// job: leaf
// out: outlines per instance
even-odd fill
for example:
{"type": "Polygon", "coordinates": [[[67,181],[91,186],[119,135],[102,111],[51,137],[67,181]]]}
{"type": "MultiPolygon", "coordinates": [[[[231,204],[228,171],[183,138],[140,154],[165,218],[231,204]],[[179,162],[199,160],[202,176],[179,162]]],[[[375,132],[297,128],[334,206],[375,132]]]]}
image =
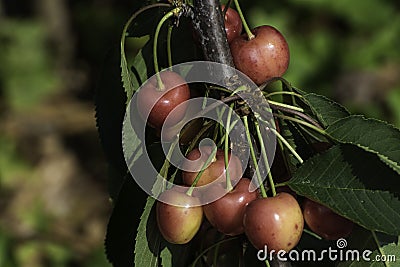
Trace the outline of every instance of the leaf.
{"type": "Polygon", "coordinates": [[[126,165],[122,149],[122,140],[121,136],[122,124],[125,112],[125,106],[126,98],[120,77],[119,58],[119,50],[115,46],[108,54],[105,60],[102,74],[95,92],[96,118],[96,122],[102,146],[109,164],[109,193],[111,198],[115,199],[123,183],[126,172],[126,165]]]}
{"type": "Polygon", "coordinates": [[[319,95],[312,93],[302,95],[304,99],[318,119],[322,123],[324,127],[326,127],[332,124],[336,121],[340,119],[344,118],[350,115],[346,108],[324,96],[319,95]]]}
{"type": "Polygon", "coordinates": [[[128,102],[132,97],[133,95],[139,88],[148,78],[154,71],[152,50],[151,46],[152,42],[152,39],[149,39],[146,43],[138,52],[129,66],[125,58],[121,54],[121,76],[124,83],[124,86],[128,102]],[[125,70],[122,65],[122,64],[124,64],[125,70]]]}
{"type": "MultiPolygon", "coordinates": [[[[147,35],[151,35],[153,31],[155,23],[159,22],[159,18],[163,15],[163,10],[170,7],[168,4],[161,4],[160,2],[156,8],[150,6],[146,6],[143,8],[135,12],[126,23],[122,32],[121,37],[120,43],[121,51],[121,60],[120,64],[121,70],[121,76],[127,97],[128,102],[134,93],[138,88],[141,83],[145,81],[148,77],[141,76],[137,77],[130,71],[130,67],[127,60],[125,49],[126,37],[141,37],[147,35]],[[148,13],[151,12],[151,15],[148,13]]],[[[133,63],[135,70],[141,72],[145,67],[140,63],[144,62],[142,54],[139,52],[133,63]]],[[[146,60],[152,58],[146,56],[146,60]]]]}
{"type": "Polygon", "coordinates": [[[363,254],[364,251],[359,251],[360,257],[360,261],[347,262],[343,262],[338,265],[338,267],[395,267],[399,266],[400,258],[400,246],[393,243],[391,243],[380,248],[383,254],[378,250],[372,251],[368,251],[364,259],[363,254]],[[381,260],[383,257],[387,259],[386,264],[381,260]],[[371,253],[368,252],[373,252],[371,253]]]}
{"type": "Polygon", "coordinates": [[[142,266],[155,267],[159,266],[159,258],[158,256],[161,249],[161,237],[157,228],[155,216],[153,207],[155,203],[155,199],[149,196],[146,203],[144,210],[140,218],[140,223],[137,231],[135,247],[134,251],[135,255],[135,266],[142,266]]]}
{"type": "Polygon", "coordinates": [[[131,167],[142,154],[143,153],[142,140],[138,136],[133,128],[133,122],[136,118],[138,112],[131,111],[136,105],[129,105],[127,109],[126,116],[123,122],[122,137],[122,141],[124,152],[125,157],[128,165],[128,169],[131,169],[131,167]],[[132,121],[132,114],[135,117],[132,121]]]}
{"type": "Polygon", "coordinates": [[[367,189],[354,175],[350,164],[344,160],[340,146],[335,146],[323,154],[316,155],[305,162],[297,171],[288,183],[291,189],[297,193],[320,203],[330,208],[339,214],[349,219],[370,230],[374,230],[396,235],[400,234],[400,201],[387,191],[367,189]]]}
{"type": "Polygon", "coordinates": [[[327,133],[338,142],[343,143],[353,144],[369,152],[377,154],[379,158],[394,170],[400,174],[400,130],[384,122],[374,119],[367,119],[362,116],[357,116],[353,115],[342,119],[329,126],[326,130],[327,133]]]}
{"type": "Polygon", "coordinates": [[[114,267],[127,266],[134,266],[134,251],[136,231],[137,227],[139,224],[139,217],[138,215],[145,203],[146,195],[134,181],[132,177],[128,175],[125,180],[114,206],[107,228],[107,232],[105,242],[105,250],[108,260],[112,263],[114,267]]]}

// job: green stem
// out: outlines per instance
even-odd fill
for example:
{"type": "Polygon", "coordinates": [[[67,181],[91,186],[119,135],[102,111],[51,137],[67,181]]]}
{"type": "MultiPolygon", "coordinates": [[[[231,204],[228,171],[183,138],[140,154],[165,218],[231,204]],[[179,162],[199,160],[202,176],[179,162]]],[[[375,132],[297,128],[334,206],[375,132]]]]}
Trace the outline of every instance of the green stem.
{"type": "Polygon", "coordinates": [[[200,138],[211,126],[215,124],[213,120],[206,125],[204,126],[203,127],[200,131],[194,138],[190,144],[186,151],[186,154],[192,150],[197,143],[200,138]]]}
{"type": "Polygon", "coordinates": [[[172,17],[173,16],[175,16],[180,13],[182,9],[181,7],[178,7],[170,11],[165,15],[162,18],[159,22],[156,28],[154,36],[153,45],[153,59],[154,67],[158,84],[158,88],[161,92],[165,89],[160,77],[159,70],[158,59],[157,52],[158,38],[160,31],[161,28],[165,21],[172,17]]]}
{"type": "Polygon", "coordinates": [[[322,240],[322,237],[311,231],[307,229],[303,229],[303,233],[304,232],[318,239],[318,240],[322,240]]]}
{"type": "Polygon", "coordinates": [[[208,166],[215,158],[216,153],[218,148],[215,146],[210,155],[204,164],[203,164],[202,168],[197,174],[195,178],[195,179],[190,187],[187,191],[186,194],[189,196],[191,196],[193,192],[193,191],[202,175],[205,170],[208,166]]]}
{"type": "MultiPolygon", "coordinates": [[[[178,143],[179,140],[177,138],[171,145],[165,159],[162,167],[160,170],[160,174],[165,180],[167,177],[168,171],[170,166],[170,162],[169,159],[170,159],[175,148],[178,143]]],[[[165,188],[165,181],[163,181],[162,190],[163,192],[165,188]]]]}
{"type": "Polygon", "coordinates": [[[234,0],[235,5],[238,13],[242,21],[243,27],[248,36],[248,40],[251,40],[255,38],[255,36],[251,31],[245,19],[242,11],[239,4],[238,0],[234,0]]]}
{"type": "Polygon", "coordinates": [[[257,120],[256,119],[254,123],[255,125],[256,131],[260,145],[263,158],[265,164],[266,170],[268,173],[268,177],[271,188],[271,190],[274,197],[276,195],[276,191],[275,186],[269,164],[265,146],[260,129],[260,127],[257,120]]]}
{"type": "Polygon", "coordinates": [[[234,105],[234,103],[232,103],[228,112],[226,127],[225,137],[224,156],[225,167],[226,175],[226,189],[228,192],[232,190],[232,188],[233,188],[231,183],[230,176],[228,168],[229,164],[229,142],[230,122],[234,105]]]}
{"type": "Polygon", "coordinates": [[[274,113],[273,115],[276,117],[295,122],[303,125],[321,134],[321,135],[329,137],[326,132],[322,129],[312,124],[296,118],[291,117],[284,115],[274,113]]]}
{"type": "Polygon", "coordinates": [[[305,110],[299,107],[294,106],[282,103],[276,102],[277,101],[267,100],[267,102],[271,105],[279,107],[281,107],[292,110],[301,112],[305,112],[303,111],[305,110]]]}
{"type": "Polygon", "coordinates": [[[299,98],[304,98],[303,96],[294,92],[283,91],[280,91],[276,92],[267,93],[269,92],[263,92],[265,97],[267,98],[271,97],[275,95],[290,95],[295,96],[299,98]]]}
{"type": "Polygon", "coordinates": [[[171,44],[172,36],[173,24],[170,24],[168,28],[167,39],[167,49],[168,65],[170,70],[172,70],[172,55],[171,44]]]}
{"type": "MultiPolygon", "coordinates": [[[[385,255],[384,251],[383,251],[378,238],[375,231],[371,231],[373,238],[378,248],[379,252],[382,255],[380,256],[384,256],[385,255]]],[[[387,262],[386,260],[384,263],[386,267],[390,267],[389,266],[387,262]]]]}
{"type": "Polygon", "coordinates": [[[265,260],[265,263],[267,267],[270,267],[270,264],[268,260],[265,260]]]}
{"type": "Polygon", "coordinates": [[[303,161],[304,162],[302,158],[300,156],[295,150],[287,141],[279,132],[272,127],[268,128],[275,134],[290,151],[302,165],[303,161]]]}
{"type": "MultiPolygon", "coordinates": [[[[259,119],[266,124],[267,124],[268,129],[272,131],[278,138],[278,140],[284,144],[292,153],[302,165],[303,161],[304,162],[302,158],[298,154],[295,150],[287,141],[275,128],[276,127],[269,127],[270,123],[264,120],[260,117],[257,119],[259,119]]],[[[278,113],[277,115],[279,115],[278,113]]]]}
{"type": "MultiPolygon", "coordinates": [[[[221,138],[217,145],[217,147],[221,147],[225,140],[225,133],[221,138]]],[[[229,133],[238,122],[238,120],[237,120],[235,121],[234,121],[230,127],[229,131],[228,131],[229,133]]]]}
{"type": "Polygon", "coordinates": [[[275,188],[286,186],[287,186],[287,182],[281,182],[283,183],[279,183],[275,184],[275,188]]]}
{"type": "Polygon", "coordinates": [[[142,8],[137,11],[129,18],[127,22],[124,26],[122,33],[120,42],[121,56],[121,66],[124,68],[128,67],[127,66],[127,61],[125,53],[125,41],[128,34],[127,32],[129,27],[132,23],[137,17],[138,16],[145,11],[153,8],[162,7],[170,7],[170,4],[162,3],[157,3],[155,4],[149,5],[142,8]]]}
{"type": "Polygon", "coordinates": [[[243,119],[244,124],[246,132],[246,136],[248,141],[251,155],[252,160],[256,169],[256,173],[257,177],[260,187],[261,193],[263,198],[267,198],[266,190],[265,189],[258,165],[254,149],[251,138],[250,133],[247,116],[244,116],[243,119]]]}

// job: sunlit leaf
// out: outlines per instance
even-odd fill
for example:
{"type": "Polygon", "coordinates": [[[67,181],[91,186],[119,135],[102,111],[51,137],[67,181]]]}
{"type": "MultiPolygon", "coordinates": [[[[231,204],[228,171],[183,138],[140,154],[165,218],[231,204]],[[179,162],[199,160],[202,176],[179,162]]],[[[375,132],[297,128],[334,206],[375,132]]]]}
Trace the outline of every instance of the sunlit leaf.
{"type": "Polygon", "coordinates": [[[370,230],[375,230],[395,235],[400,234],[400,201],[394,195],[387,191],[367,189],[354,175],[350,164],[344,160],[340,146],[335,146],[323,154],[316,155],[305,162],[297,171],[289,182],[289,186],[297,193],[327,206],[336,212],[349,219],[370,230]]]}

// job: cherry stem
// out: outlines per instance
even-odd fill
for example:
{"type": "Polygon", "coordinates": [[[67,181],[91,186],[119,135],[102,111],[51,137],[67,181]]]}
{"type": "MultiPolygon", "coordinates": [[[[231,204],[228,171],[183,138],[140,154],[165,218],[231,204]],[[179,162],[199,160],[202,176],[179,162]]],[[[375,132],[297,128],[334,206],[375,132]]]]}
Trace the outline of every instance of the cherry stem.
{"type": "Polygon", "coordinates": [[[170,24],[168,28],[167,39],[167,49],[168,65],[170,70],[172,70],[172,55],[171,44],[172,36],[173,24],[170,24]]]}
{"type": "Polygon", "coordinates": [[[160,177],[161,175],[164,179],[163,180],[162,191],[164,191],[165,187],[165,180],[167,177],[168,171],[170,166],[170,162],[169,159],[170,159],[175,148],[178,143],[178,140],[180,139],[176,139],[171,145],[166,156],[166,158],[164,161],[163,165],[160,170],[160,177]]]}
{"type": "Polygon", "coordinates": [[[255,38],[255,36],[251,31],[245,19],[239,4],[238,0],[233,0],[235,4],[237,11],[241,19],[243,26],[244,29],[248,36],[248,40],[251,40],[255,38]]]}
{"type": "Polygon", "coordinates": [[[190,187],[187,191],[186,193],[188,196],[192,196],[193,191],[202,175],[205,170],[214,159],[215,161],[215,156],[218,148],[219,147],[215,146],[210,155],[206,161],[203,165],[201,169],[197,174],[195,178],[195,179],[190,187]]]}
{"type": "Polygon", "coordinates": [[[192,141],[188,148],[187,147],[186,154],[192,150],[197,143],[199,139],[211,126],[215,124],[212,120],[211,122],[204,126],[203,127],[200,131],[195,137],[192,141]]]}
{"type": "MultiPolygon", "coordinates": [[[[271,107],[272,108],[279,110],[290,112],[291,111],[296,111],[303,114],[304,115],[302,112],[304,112],[304,109],[295,106],[282,103],[270,100],[267,100],[267,101],[271,107]]],[[[320,127],[317,123],[316,125],[317,125],[320,127]]],[[[298,113],[295,114],[298,115],[298,113]]]]}
{"type": "Polygon", "coordinates": [[[145,11],[153,8],[162,7],[170,7],[170,4],[162,3],[154,3],[156,4],[149,5],[142,8],[137,11],[132,15],[124,26],[122,33],[120,42],[121,56],[121,64],[122,68],[127,67],[127,61],[125,53],[125,41],[128,34],[127,32],[129,27],[132,23],[139,15],[145,11]]]}
{"type": "Polygon", "coordinates": [[[264,93],[263,91],[265,97],[267,98],[271,97],[275,95],[290,95],[295,96],[299,98],[304,98],[303,96],[294,92],[286,91],[281,91],[268,93],[264,91],[264,93]]]}
{"type": "Polygon", "coordinates": [[[249,125],[248,124],[248,120],[247,116],[244,116],[243,119],[244,124],[246,132],[246,136],[248,141],[249,146],[252,160],[254,164],[256,171],[256,173],[260,188],[261,192],[263,198],[267,198],[266,190],[265,189],[258,165],[254,149],[251,138],[250,133],[249,125]]]}
{"type": "MultiPolygon", "coordinates": [[[[321,134],[321,135],[329,137],[325,131],[319,125],[317,126],[315,125],[302,120],[288,116],[283,115],[279,114],[273,113],[274,116],[286,120],[292,121],[305,126],[321,134]]],[[[298,115],[297,113],[296,115],[298,115]]]]}
{"type": "Polygon", "coordinates": [[[287,186],[287,182],[283,182],[281,183],[277,183],[275,184],[275,188],[286,186],[287,186]]]}
{"type": "Polygon", "coordinates": [[[270,127],[269,130],[271,130],[290,151],[296,158],[300,163],[301,165],[304,161],[301,157],[295,150],[281,134],[276,130],[272,127],[270,127]]]}
{"type": "Polygon", "coordinates": [[[309,116],[303,113],[303,111],[301,111],[293,106],[284,104],[278,104],[280,105],[275,104],[278,102],[274,102],[268,101],[268,104],[269,102],[271,108],[277,110],[292,114],[297,116],[307,121],[313,125],[321,130],[323,130],[323,128],[319,123],[309,116]]]}
{"type": "Polygon", "coordinates": [[[304,228],[303,231],[304,232],[312,236],[313,237],[317,238],[318,240],[322,240],[322,237],[313,232],[309,230],[304,228]]]}
{"type": "Polygon", "coordinates": [[[265,263],[267,267],[270,267],[270,264],[268,260],[265,260],[265,263]]]}
{"type": "MultiPolygon", "coordinates": [[[[284,150],[284,146],[281,140],[279,139],[278,138],[279,149],[280,147],[280,152],[282,156],[285,167],[286,171],[287,170],[289,177],[292,177],[292,171],[289,164],[289,161],[286,155],[286,151],[284,150]]],[[[275,185],[276,187],[278,186],[276,185],[275,185]]],[[[282,184],[284,184],[283,182],[282,184]]]]}
{"type": "Polygon", "coordinates": [[[157,52],[158,38],[161,28],[165,21],[172,17],[173,16],[177,16],[182,10],[181,6],[176,8],[170,11],[165,15],[162,17],[157,26],[155,31],[153,43],[153,55],[154,67],[156,75],[156,77],[158,85],[158,90],[162,92],[165,88],[162,82],[161,77],[159,71],[158,59],[157,52]]]}
{"type": "Polygon", "coordinates": [[[257,118],[254,122],[256,130],[256,131],[260,145],[264,163],[265,163],[266,170],[268,173],[268,177],[271,188],[272,194],[274,197],[276,194],[275,183],[274,183],[272,175],[269,164],[267,155],[264,142],[262,136],[260,129],[259,122],[258,124],[257,118]]]}
{"type": "Polygon", "coordinates": [[[226,127],[225,138],[224,154],[224,158],[226,174],[226,189],[228,192],[232,190],[232,184],[230,179],[229,168],[228,170],[229,164],[229,136],[231,120],[232,113],[234,105],[234,103],[232,103],[228,112],[226,127]]]}

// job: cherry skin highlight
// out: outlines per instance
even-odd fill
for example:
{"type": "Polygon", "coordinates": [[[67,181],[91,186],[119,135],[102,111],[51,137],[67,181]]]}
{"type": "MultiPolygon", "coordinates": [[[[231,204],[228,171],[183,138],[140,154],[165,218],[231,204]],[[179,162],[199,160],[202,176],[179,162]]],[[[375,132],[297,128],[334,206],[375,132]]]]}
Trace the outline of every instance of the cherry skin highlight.
{"type": "Polygon", "coordinates": [[[230,44],[231,51],[236,68],[248,76],[252,81],[258,85],[262,84],[271,78],[282,76],[286,71],[288,69],[290,56],[288,44],[283,36],[278,30],[271,26],[261,26],[251,30],[255,37],[249,41],[247,34],[243,34],[233,40],[230,44]]]}

